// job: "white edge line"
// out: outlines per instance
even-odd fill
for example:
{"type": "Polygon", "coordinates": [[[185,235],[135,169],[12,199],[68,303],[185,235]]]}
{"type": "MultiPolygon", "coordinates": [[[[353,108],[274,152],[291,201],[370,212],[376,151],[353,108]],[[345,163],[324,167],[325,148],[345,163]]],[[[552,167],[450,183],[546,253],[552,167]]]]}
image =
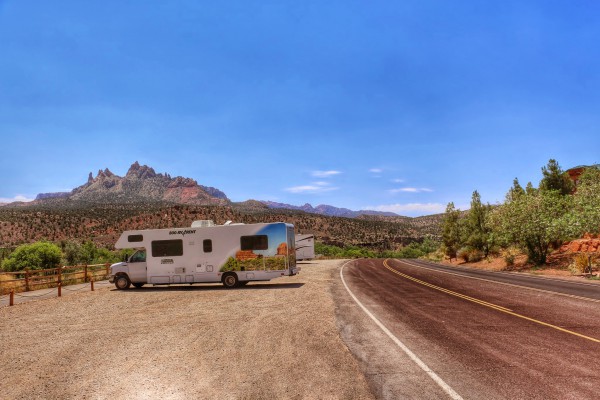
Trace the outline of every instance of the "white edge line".
{"type": "Polygon", "coordinates": [[[458,400],[462,400],[462,397],[457,393],[431,369],[415,354],[375,317],[357,298],[350,290],[343,276],[343,271],[345,266],[352,261],[348,261],[341,267],[340,272],[341,280],[349,294],[358,305],[375,323],[387,336],[391,338],[394,343],[404,351],[409,357],[413,361],[453,399],[458,400]]]}

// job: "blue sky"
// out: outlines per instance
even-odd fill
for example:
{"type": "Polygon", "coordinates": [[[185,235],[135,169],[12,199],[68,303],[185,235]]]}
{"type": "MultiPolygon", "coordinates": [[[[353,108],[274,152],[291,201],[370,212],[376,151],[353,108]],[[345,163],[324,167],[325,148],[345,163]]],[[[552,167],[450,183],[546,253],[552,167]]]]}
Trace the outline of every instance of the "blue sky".
{"type": "Polygon", "coordinates": [[[514,177],[538,184],[542,167],[553,157],[563,168],[600,162],[600,3],[596,1],[442,1],[420,0],[386,1],[122,1],[54,1],[0,0],[0,201],[34,198],[37,193],[70,190],[86,182],[88,172],[106,168],[122,176],[134,161],[151,166],[157,171],[194,178],[201,184],[221,189],[234,201],[257,199],[299,204],[329,204],[356,210],[369,208],[413,216],[442,212],[449,201],[466,208],[475,189],[486,203],[501,202],[514,177]]]}

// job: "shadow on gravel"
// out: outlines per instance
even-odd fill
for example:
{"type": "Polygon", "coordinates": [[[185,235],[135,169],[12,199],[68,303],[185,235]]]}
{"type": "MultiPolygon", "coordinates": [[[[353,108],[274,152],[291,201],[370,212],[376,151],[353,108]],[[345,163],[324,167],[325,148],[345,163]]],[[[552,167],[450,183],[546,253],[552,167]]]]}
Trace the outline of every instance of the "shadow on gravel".
{"type": "Polygon", "coordinates": [[[246,290],[262,290],[267,289],[271,290],[276,289],[297,289],[302,287],[305,283],[276,283],[272,284],[250,283],[245,286],[232,289],[227,289],[221,284],[209,285],[182,285],[160,286],[162,285],[154,286],[145,286],[141,288],[132,288],[125,290],[118,290],[114,287],[111,291],[127,293],[154,292],[192,291],[215,291],[246,290]]]}

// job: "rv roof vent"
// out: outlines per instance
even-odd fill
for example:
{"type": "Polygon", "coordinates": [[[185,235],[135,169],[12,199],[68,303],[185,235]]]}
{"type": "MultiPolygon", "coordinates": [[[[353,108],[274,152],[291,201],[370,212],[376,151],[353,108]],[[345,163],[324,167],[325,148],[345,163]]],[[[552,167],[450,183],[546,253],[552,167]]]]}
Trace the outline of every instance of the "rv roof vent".
{"type": "Polygon", "coordinates": [[[198,221],[193,221],[191,227],[199,227],[197,228],[204,227],[208,227],[215,226],[215,223],[211,220],[196,220],[198,221]]]}
{"type": "Polygon", "coordinates": [[[244,223],[235,223],[230,220],[227,221],[222,225],[227,226],[240,225],[244,225],[244,223]]]}

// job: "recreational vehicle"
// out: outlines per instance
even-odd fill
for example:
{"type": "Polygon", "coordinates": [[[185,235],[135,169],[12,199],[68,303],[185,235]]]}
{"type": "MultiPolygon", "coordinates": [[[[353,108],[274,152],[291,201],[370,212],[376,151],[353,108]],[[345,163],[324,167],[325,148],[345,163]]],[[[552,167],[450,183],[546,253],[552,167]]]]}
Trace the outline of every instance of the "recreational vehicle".
{"type": "Polygon", "coordinates": [[[124,231],[114,246],[119,249],[137,249],[126,261],[112,265],[109,280],[119,289],[126,289],[133,285],[138,288],[146,284],[159,285],[205,283],[221,283],[227,288],[242,286],[251,281],[267,281],[280,276],[293,276],[301,270],[296,266],[294,225],[284,223],[232,224],[216,225],[210,221],[195,221],[190,228],[138,230],[124,231]]]}
{"type": "Polygon", "coordinates": [[[314,259],[315,255],[314,250],[314,235],[310,234],[297,234],[295,238],[296,260],[310,260],[314,259]]]}

